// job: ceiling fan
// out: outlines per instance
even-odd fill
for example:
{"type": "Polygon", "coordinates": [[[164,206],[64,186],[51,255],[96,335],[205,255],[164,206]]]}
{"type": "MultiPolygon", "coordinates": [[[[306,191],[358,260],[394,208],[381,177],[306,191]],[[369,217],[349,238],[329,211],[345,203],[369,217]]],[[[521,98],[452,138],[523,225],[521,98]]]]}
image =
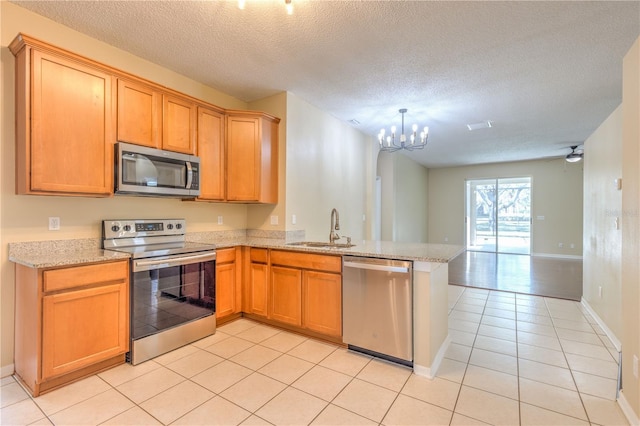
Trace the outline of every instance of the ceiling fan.
{"type": "Polygon", "coordinates": [[[573,150],[565,157],[565,161],[573,163],[574,162],[578,162],[582,160],[584,154],[582,149],[578,150],[577,149],[578,147],[579,146],[576,145],[569,147],[573,150]]]}

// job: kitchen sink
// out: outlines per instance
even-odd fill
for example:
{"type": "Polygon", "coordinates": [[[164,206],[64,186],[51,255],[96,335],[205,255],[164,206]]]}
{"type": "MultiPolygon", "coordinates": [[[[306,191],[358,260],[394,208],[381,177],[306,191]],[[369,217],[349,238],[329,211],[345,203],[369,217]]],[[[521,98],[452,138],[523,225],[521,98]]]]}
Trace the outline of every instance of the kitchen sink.
{"type": "Polygon", "coordinates": [[[326,242],[304,241],[296,242],[287,243],[287,245],[296,246],[308,247],[321,248],[348,248],[353,247],[356,245],[349,242],[347,243],[332,243],[326,242]]]}

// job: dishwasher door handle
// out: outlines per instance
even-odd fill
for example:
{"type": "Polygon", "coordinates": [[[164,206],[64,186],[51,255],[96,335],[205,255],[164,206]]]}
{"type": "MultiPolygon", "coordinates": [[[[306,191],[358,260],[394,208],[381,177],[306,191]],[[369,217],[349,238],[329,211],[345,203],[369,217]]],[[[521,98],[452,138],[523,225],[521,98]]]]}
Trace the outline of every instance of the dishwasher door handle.
{"type": "Polygon", "coordinates": [[[389,272],[400,273],[405,273],[409,272],[409,268],[405,267],[392,266],[386,265],[381,265],[365,263],[357,262],[345,261],[343,264],[344,267],[348,267],[360,269],[389,272]]]}

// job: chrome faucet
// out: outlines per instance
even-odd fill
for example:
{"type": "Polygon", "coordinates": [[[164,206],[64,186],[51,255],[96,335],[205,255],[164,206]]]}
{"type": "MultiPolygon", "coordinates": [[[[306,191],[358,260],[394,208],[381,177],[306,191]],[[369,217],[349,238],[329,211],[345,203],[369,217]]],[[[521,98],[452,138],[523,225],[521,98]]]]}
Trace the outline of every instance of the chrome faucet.
{"type": "Polygon", "coordinates": [[[336,240],[340,239],[340,236],[334,231],[340,230],[339,218],[339,214],[336,208],[333,208],[331,212],[331,225],[329,238],[330,244],[334,244],[336,240]]]}

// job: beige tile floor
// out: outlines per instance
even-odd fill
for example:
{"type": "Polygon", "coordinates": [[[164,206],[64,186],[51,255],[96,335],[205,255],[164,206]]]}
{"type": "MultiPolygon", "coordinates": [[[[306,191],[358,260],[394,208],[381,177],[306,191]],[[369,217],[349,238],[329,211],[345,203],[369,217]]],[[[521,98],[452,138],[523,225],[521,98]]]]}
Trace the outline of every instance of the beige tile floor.
{"type": "Polygon", "coordinates": [[[370,425],[432,424],[443,425],[505,424],[510,425],[621,425],[627,423],[616,402],[617,353],[602,331],[577,302],[479,289],[449,286],[449,308],[451,345],[435,379],[431,380],[414,375],[407,368],[391,364],[338,347],[243,319],[220,327],[215,335],[136,366],[122,365],[36,398],[31,398],[11,376],[3,378],[1,384],[1,424],[6,425],[34,424],[131,425],[171,424],[176,425],[370,425]]]}

